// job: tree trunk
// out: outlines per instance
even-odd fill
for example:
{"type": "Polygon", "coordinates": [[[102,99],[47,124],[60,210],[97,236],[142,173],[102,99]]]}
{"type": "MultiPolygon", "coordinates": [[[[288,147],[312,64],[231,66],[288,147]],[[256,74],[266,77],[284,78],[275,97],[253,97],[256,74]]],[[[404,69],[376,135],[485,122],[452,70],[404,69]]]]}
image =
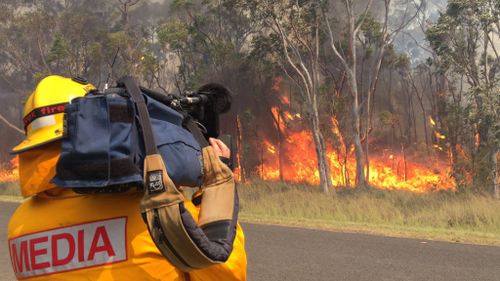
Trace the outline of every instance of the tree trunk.
{"type": "Polygon", "coordinates": [[[285,181],[284,180],[284,170],[283,172],[284,160],[283,162],[284,154],[282,140],[283,138],[281,128],[281,108],[279,108],[278,111],[277,121],[278,141],[278,148],[279,168],[279,177],[281,182],[285,181]]]}
{"type": "MultiPolygon", "coordinates": [[[[389,106],[389,111],[391,114],[391,118],[394,118],[396,109],[394,97],[392,89],[393,89],[393,72],[389,70],[389,84],[388,88],[389,106]]],[[[391,126],[391,149],[396,147],[396,133],[397,135],[396,128],[396,124],[394,124],[391,120],[392,125],[391,126]]]]}
{"type": "Polygon", "coordinates": [[[416,117],[414,106],[413,99],[411,99],[411,116],[413,125],[414,141],[415,144],[418,144],[418,136],[417,132],[416,117]]]}
{"type": "Polygon", "coordinates": [[[260,158],[261,174],[261,178],[265,180],[264,162],[264,147],[262,144],[260,147],[260,158]]]}
{"type": "Polygon", "coordinates": [[[349,146],[346,142],[346,144],[344,144],[345,150],[343,161],[343,170],[345,185],[346,187],[350,187],[350,180],[349,171],[347,168],[348,156],[349,146]]]}
{"type": "Polygon", "coordinates": [[[458,164],[458,154],[456,146],[456,143],[452,140],[450,140],[451,161],[452,171],[451,173],[453,178],[455,182],[455,186],[457,187],[459,191],[462,191],[463,187],[462,174],[461,176],[460,170],[458,164]]]}
{"type": "Polygon", "coordinates": [[[491,168],[492,170],[492,176],[493,192],[494,198],[499,199],[500,199],[500,188],[498,180],[498,162],[497,158],[498,152],[498,148],[496,144],[494,144],[492,148],[491,158],[492,164],[491,168]]]}
{"type": "Polygon", "coordinates": [[[412,86],[414,89],[420,106],[422,113],[422,117],[423,123],[424,133],[426,148],[427,155],[431,154],[430,153],[428,136],[427,123],[427,115],[423,101],[423,98],[424,94],[419,92],[417,88],[413,79],[412,78],[411,84],[412,82],[412,86]]]}
{"type": "Polygon", "coordinates": [[[318,162],[318,167],[320,179],[320,185],[324,193],[328,194],[333,187],[331,179],[331,175],[330,170],[326,156],[326,147],[323,136],[320,130],[319,121],[319,115],[317,105],[311,106],[312,112],[311,120],[312,126],[312,130],[315,143],[315,148],[317,156],[318,162]]]}
{"type": "Polygon", "coordinates": [[[364,187],[366,183],[364,172],[363,154],[363,150],[360,137],[360,108],[359,104],[357,87],[356,78],[356,74],[351,70],[349,74],[349,82],[352,94],[353,100],[352,107],[353,129],[353,140],[355,148],[356,162],[356,185],[364,187]]]}
{"type": "Polygon", "coordinates": [[[236,164],[237,169],[239,170],[240,180],[242,183],[246,182],[246,175],[241,163],[241,157],[243,153],[243,148],[242,150],[243,144],[243,135],[241,125],[240,115],[238,114],[236,118],[236,123],[237,139],[236,146],[237,150],[237,154],[235,158],[237,163],[236,164]]]}
{"type": "Polygon", "coordinates": [[[276,116],[275,115],[272,110],[269,111],[270,113],[276,128],[277,132],[278,144],[277,142],[278,148],[278,158],[279,178],[282,183],[284,180],[284,172],[283,170],[284,164],[283,137],[281,125],[281,107],[278,107],[278,110],[276,116]]]}
{"type": "Polygon", "coordinates": [[[426,148],[427,155],[431,154],[430,153],[429,142],[428,137],[427,122],[427,118],[425,109],[422,103],[421,105],[422,111],[423,117],[422,115],[423,122],[424,132],[426,148]]]}
{"type": "Polygon", "coordinates": [[[367,94],[367,112],[365,130],[365,156],[366,176],[366,180],[368,184],[370,180],[370,173],[369,150],[369,136],[372,122],[373,106],[374,97],[376,89],[378,82],[379,75],[385,50],[385,45],[382,45],[377,58],[376,64],[373,70],[373,74],[372,75],[371,80],[367,94]]]}
{"type": "Polygon", "coordinates": [[[407,162],[406,151],[404,143],[401,143],[401,147],[403,156],[404,172],[404,179],[405,183],[407,181],[408,173],[407,166],[407,162]]]}

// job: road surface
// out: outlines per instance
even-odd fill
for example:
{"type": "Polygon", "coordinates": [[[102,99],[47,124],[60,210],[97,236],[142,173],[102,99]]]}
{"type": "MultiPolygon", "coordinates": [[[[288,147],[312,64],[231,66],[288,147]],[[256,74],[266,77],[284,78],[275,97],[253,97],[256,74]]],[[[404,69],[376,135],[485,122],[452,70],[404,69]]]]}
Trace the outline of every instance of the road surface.
{"type": "MultiPolygon", "coordinates": [[[[500,247],[479,246],[419,240],[383,237],[359,234],[353,234],[253,224],[243,224],[246,237],[248,260],[248,281],[288,281],[301,280],[328,281],[333,280],[374,281],[379,280],[410,281],[415,280],[500,281],[500,247]]],[[[14,280],[8,257],[6,238],[6,228],[8,220],[18,204],[0,202],[0,280],[14,280]]]]}

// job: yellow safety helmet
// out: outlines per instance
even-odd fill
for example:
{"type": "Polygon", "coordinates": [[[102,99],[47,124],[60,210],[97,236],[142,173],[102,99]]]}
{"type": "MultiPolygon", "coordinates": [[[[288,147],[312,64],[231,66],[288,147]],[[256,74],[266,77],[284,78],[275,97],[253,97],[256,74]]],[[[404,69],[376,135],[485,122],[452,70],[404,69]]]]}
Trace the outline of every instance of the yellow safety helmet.
{"type": "Polygon", "coordinates": [[[86,95],[89,91],[97,89],[91,84],[81,77],[69,78],[53,75],[47,77],[40,81],[35,90],[29,97],[24,107],[23,114],[23,122],[26,137],[22,142],[13,148],[12,153],[19,153],[62,138],[63,134],[63,129],[64,109],[66,104],[70,103],[72,99],[86,95]]]}

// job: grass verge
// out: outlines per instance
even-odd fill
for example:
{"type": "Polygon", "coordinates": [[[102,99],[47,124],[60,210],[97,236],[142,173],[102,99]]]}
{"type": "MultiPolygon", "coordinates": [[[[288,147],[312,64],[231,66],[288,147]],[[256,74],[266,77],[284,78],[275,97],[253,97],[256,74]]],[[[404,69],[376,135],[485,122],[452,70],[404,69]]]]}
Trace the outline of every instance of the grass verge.
{"type": "Polygon", "coordinates": [[[19,185],[17,182],[0,182],[0,201],[7,202],[21,202],[23,198],[22,197],[20,192],[19,185]]]}
{"type": "MultiPolygon", "coordinates": [[[[444,192],[421,194],[402,191],[362,190],[346,189],[338,190],[335,195],[325,195],[317,187],[266,182],[256,182],[251,184],[243,184],[239,186],[240,206],[240,218],[247,222],[282,225],[348,232],[357,232],[389,236],[425,239],[500,246],[500,200],[495,200],[488,196],[444,192]]],[[[21,202],[22,198],[17,183],[0,183],[0,201],[21,202]]]]}
{"type": "Polygon", "coordinates": [[[23,198],[18,196],[1,195],[0,196],[0,202],[13,202],[18,203],[22,202],[23,198]]]}
{"type": "Polygon", "coordinates": [[[495,200],[487,196],[446,192],[419,194],[401,191],[363,190],[365,191],[349,189],[338,190],[335,195],[326,195],[320,192],[318,188],[306,186],[264,182],[257,182],[250,184],[240,185],[239,190],[241,205],[240,217],[243,221],[315,228],[348,232],[358,232],[390,236],[437,240],[490,245],[500,245],[500,200],[495,200]]]}

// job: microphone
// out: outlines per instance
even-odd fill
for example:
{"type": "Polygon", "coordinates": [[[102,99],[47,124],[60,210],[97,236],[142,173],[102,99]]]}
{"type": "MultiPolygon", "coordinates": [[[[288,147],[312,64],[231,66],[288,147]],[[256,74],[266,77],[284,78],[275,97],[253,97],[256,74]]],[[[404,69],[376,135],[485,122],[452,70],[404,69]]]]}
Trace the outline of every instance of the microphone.
{"type": "Polygon", "coordinates": [[[180,101],[182,105],[188,105],[203,104],[208,102],[209,101],[209,97],[208,96],[203,94],[198,94],[200,95],[193,96],[189,96],[181,98],[180,101]]]}
{"type": "Polygon", "coordinates": [[[213,109],[216,113],[221,114],[219,113],[224,113],[230,110],[232,102],[232,95],[230,91],[225,87],[220,84],[216,83],[209,83],[202,86],[198,89],[198,93],[202,95],[206,95],[210,97],[210,103],[212,103],[213,109]]]}
{"type": "Polygon", "coordinates": [[[199,102],[195,110],[193,110],[191,115],[203,125],[205,129],[204,135],[207,139],[210,137],[218,138],[219,134],[219,115],[228,111],[231,107],[232,97],[230,91],[222,85],[215,83],[209,83],[200,87],[197,92],[192,95],[189,95],[188,98],[194,98],[190,101],[199,102]]]}

